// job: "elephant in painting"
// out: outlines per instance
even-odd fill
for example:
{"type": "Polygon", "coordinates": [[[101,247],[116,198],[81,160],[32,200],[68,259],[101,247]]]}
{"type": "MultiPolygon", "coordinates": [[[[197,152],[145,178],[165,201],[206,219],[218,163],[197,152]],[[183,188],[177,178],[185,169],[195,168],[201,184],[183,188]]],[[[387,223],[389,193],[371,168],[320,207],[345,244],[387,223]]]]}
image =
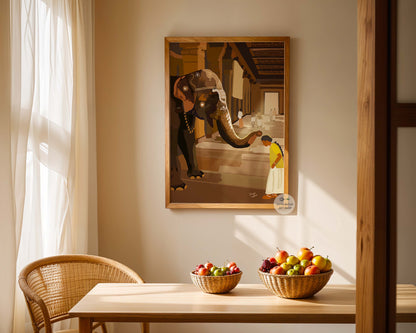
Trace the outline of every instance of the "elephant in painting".
{"type": "Polygon", "coordinates": [[[203,119],[212,129],[215,119],[220,136],[224,141],[233,147],[238,148],[244,148],[250,146],[256,138],[262,135],[262,131],[254,131],[243,137],[239,137],[235,132],[227,105],[226,100],[226,95],[221,82],[217,75],[212,71],[208,69],[202,69],[183,76],[170,78],[170,186],[172,190],[184,190],[186,185],[181,178],[181,171],[178,159],[181,151],[187,163],[187,176],[192,179],[199,179],[204,177],[204,173],[198,168],[196,156],[195,137],[195,124],[196,118],[203,119]]]}

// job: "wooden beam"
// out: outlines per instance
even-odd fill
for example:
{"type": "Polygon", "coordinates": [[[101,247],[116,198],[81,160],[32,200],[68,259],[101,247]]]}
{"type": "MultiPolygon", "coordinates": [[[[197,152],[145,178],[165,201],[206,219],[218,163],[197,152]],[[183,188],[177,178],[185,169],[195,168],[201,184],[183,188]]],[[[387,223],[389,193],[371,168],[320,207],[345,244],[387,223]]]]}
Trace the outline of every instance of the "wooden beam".
{"type": "Polygon", "coordinates": [[[391,267],[395,267],[395,259],[390,254],[389,224],[390,220],[389,192],[390,186],[390,136],[389,45],[389,0],[358,0],[358,131],[357,208],[357,285],[356,332],[362,333],[381,332],[395,332],[395,274],[390,274],[391,267]]]}

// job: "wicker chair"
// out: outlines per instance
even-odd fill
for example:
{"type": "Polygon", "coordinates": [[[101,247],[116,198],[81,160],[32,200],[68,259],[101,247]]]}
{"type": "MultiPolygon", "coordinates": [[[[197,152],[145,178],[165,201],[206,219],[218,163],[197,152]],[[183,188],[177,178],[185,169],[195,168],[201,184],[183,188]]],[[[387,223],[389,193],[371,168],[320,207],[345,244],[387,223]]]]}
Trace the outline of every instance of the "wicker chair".
{"type": "MultiPolygon", "coordinates": [[[[69,318],[68,311],[98,283],[142,283],[144,282],[139,275],[129,268],[111,259],[89,255],[60,255],[46,258],[35,261],[26,266],[21,272],[19,276],[19,285],[24,294],[31,318],[34,332],[39,332],[41,328],[45,328],[45,333],[52,333],[52,329],[51,324],[69,318]]],[[[106,328],[104,323],[94,323],[93,329],[101,326],[103,333],[107,332],[106,328]]],[[[147,323],[142,323],[142,332],[148,332],[149,328],[147,323]]]]}

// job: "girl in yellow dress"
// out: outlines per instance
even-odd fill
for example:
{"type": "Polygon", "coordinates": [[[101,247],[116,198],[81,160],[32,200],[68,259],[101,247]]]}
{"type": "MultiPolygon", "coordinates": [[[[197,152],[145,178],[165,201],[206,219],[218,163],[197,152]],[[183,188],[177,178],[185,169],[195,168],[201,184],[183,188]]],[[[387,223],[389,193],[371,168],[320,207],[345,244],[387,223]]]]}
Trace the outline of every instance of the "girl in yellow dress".
{"type": "Polygon", "coordinates": [[[275,198],[278,194],[283,193],[284,189],[284,171],[283,152],[280,146],[277,142],[272,142],[272,138],[268,135],[264,135],[261,139],[264,146],[270,146],[270,168],[266,185],[266,190],[263,199],[270,199],[275,198]]]}

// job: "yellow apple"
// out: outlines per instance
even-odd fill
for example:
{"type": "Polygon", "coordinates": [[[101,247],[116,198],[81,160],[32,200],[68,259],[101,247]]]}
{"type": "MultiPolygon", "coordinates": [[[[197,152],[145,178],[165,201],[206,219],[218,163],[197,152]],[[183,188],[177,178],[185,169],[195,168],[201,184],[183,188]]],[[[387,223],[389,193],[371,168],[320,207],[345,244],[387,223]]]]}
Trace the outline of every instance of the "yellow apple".
{"type": "Polygon", "coordinates": [[[293,266],[299,263],[301,261],[298,259],[299,258],[293,255],[292,255],[288,257],[287,256],[286,262],[291,265],[293,266]]]}
{"type": "Polygon", "coordinates": [[[326,260],[326,264],[323,270],[322,271],[322,272],[326,272],[332,269],[332,263],[328,258],[324,259],[326,260]]]}
{"type": "Polygon", "coordinates": [[[327,263],[325,258],[319,255],[318,255],[312,258],[312,264],[316,265],[319,269],[321,271],[325,268],[327,263]]]}

